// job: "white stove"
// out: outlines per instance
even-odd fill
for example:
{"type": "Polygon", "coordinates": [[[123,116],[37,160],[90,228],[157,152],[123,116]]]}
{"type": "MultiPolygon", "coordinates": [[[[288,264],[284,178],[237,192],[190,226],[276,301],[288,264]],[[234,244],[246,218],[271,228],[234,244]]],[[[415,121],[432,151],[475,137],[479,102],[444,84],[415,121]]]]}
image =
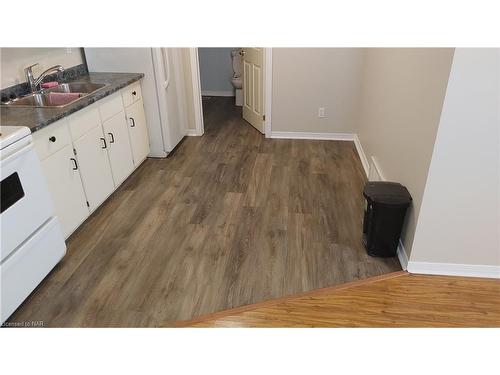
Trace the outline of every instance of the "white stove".
{"type": "Polygon", "coordinates": [[[0,149],[4,149],[4,148],[21,139],[31,134],[30,130],[26,127],[14,126],[0,126],[0,149]]]}
{"type": "Polygon", "coordinates": [[[1,197],[0,214],[1,242],[0,253],[1,294],[0,303],[0,317],[2,323],[6,320],[62,258],[65,254],[66,248],[58,220],[54,215],[54,209],[41,168],[40,162],[35,151],[30,130],[26,127],[0,127],[0,193],[1,197]]]}

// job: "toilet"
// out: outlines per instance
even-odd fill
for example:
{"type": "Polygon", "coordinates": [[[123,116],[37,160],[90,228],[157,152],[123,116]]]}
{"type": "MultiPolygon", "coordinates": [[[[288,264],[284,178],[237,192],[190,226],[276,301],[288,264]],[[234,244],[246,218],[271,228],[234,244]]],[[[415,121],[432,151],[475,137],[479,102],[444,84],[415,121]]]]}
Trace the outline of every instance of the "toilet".
{"type": "Polygon", "coordinates": [[[232,60],[233,72],[232,84],[235,89],[235,106],[243,106],[243,93],[242,88],[243,84],[242,67],[242,58],[240,54],[240,49],[231,51],[232,60]]]}

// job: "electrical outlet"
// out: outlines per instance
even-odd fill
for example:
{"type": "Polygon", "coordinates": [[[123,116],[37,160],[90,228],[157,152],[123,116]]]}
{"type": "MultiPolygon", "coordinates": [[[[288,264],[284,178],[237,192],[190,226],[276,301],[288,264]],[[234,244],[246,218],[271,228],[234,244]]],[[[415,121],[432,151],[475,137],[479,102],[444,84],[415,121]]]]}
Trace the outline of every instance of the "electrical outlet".
{"type": "Polygon", "coordinates": [[[326,109],[323,107],[319,107],[318,110],[318,117],[321,118],[325,118],[326,116],[326,109]]]}

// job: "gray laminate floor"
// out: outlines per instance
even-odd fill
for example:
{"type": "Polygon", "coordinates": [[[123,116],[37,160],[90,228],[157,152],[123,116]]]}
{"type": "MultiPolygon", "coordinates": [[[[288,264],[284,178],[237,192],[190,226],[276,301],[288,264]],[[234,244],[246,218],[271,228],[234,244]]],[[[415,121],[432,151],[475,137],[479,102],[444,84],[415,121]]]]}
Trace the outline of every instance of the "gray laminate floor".
{"type": "Polygon", "coordinates": [[[170,158],[164,159],[148,159],[81,227],[69,240],[67,256],[12,316],[9,321],[42,320],[45,326],[63,327],[156,326],[225,309],[399,270],[398,259],[381,259],[369,257],[361,244],[362,212],[362,189],[365,179],[360,161],[351,142],[266,139],[241,118],[241,109],[233,106],[231,97],[203,99],[205,111],[205,136],[187,138],[170,158]]]}

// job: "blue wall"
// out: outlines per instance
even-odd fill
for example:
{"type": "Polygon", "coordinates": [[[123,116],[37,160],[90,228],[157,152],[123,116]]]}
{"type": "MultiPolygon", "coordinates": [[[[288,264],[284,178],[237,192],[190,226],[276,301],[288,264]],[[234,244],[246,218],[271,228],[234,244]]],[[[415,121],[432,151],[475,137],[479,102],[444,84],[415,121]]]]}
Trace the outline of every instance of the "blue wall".
{"type": "Polygon", "coordinates": [[[201,87],[202,91],[214,91],[228,93],[234,91],[231,81],[233,73],[231,55],[231,51],[237,48],[198,48],[200,71],[201,87]]]}

